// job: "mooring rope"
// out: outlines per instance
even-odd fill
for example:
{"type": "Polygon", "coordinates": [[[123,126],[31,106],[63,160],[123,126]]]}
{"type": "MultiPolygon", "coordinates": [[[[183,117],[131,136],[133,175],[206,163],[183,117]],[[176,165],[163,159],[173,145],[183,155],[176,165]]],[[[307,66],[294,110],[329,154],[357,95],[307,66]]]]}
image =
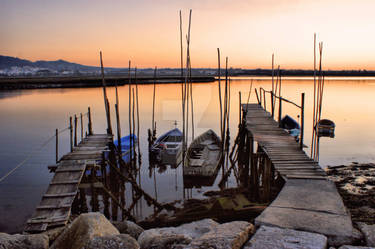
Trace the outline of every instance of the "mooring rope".
{"type": "MultiPolygon", "coordinates": [[[[0,183],[4,180],[15,171],[20,167],[26,163],[30,158],[38,153],[40,153],[45,146],[54,138],[55,138],[56,135],[54,135],[49,138],[42,144],[38,150],[32,152],[21,162],[18,165],[12,169],[2,177],[0,179],[0,183]]],[[[57,133],[59,134],[68,130],[69,130],[70,127],[68,125],[68,127],[64,129],[57,133]]]]}

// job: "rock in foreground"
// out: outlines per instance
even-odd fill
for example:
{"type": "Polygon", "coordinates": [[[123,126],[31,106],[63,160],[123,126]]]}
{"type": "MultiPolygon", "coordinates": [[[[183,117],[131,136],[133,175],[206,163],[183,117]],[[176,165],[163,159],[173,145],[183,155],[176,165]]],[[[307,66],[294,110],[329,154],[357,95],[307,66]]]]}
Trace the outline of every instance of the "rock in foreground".
{"type": "Polygon", "coordinates": [[[327,248],[327,239],[324,235],[314,233],[298,231],[290,229],[283,229],[275,227],[261,226],[256,232],[254,236],[245,245],[242,249],[272,249],[276,248],[281,249],[323,249],[327,248]]]}
{"type": "Polygon", "coordinates": [[[220,224],[210,219],[204,219],[202,220],[193,222],[181,225],[182,226],[174,227],[158,228],[146,230],[139,236],[138,241],[139,244],[142,249],[149,249],[147,248],[159,249],[172,248],[172,246],[183,245],[188,245],[192,240],[200,237],[204,234],[210,231],[214,228],[220,224]]]}
{"type": "Polygon", "coordinates": [[[72,222],[56,240],[52,245],[51,249],[80,249],[84,247],[88,242],[96,237],[109,236],[114,235],[118,235],[119,231],[105,218],[105,216],[99,213],[85,213],[87,214],[82,214],[72,222]]]}
{"type": "Polygon", "coordinates": [[[115,221],[117,222],[112,222],[112,223],[118,230],[121,234],[128,234],[137,240],[139,236],[144,230],[144,229],[133,222],[129,221],[123,221],[119,222],[115,221]]]}
{"type": "Polygon", "coordinates": [[[134,238],[127,234],[122,234],[118,235],[115,235],[99,237],[95,237],[86,244],[84,248],[87,249],[138,249],[140,248],[137,242],[134,238]]]}
{"type": "Polygon", "coordinates": [[[365,238],[366,244],[368,246],[375,247],[375,225],[368,225],[364,223],[359,222],[358,225],[358,226],[363,234],[365,238]]]}
{"type": "Polygon", "coordinates": [[[255,228],[251,223],[243,221],[232,221],[234,222],[225,223],[215,227],[210,231],[201,236],[201,237],[194,240],[185,248],[188,249],[213,248],[218,249],[240,249],[243,245],[248,239],[250,234],[254,232],[255,228]]]}
{"type": "Polygon", "coordinates": [[[0,249],[48,249],[49,245],[49,240],[47,235],[40,234],[32,235],[21,235],[19,234],[11,235],[4,233],[0,233],[0,249]]]}

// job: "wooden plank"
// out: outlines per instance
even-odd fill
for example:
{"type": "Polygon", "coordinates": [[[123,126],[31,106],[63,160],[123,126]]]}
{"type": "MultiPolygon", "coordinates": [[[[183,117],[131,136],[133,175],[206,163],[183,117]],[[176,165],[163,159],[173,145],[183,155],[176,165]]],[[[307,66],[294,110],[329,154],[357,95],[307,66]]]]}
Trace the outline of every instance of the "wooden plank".
{"type": "Polygon", "coordinates": [[[68,192],[70,193],[66,193],[52,194],[45,194],[44,193],[43,198],[58,198],[63,197],[74,196],[78,193],[76,192],[68,192]]]}
{"type": "Polygon", "coordinates": [[[61,181],[51,182],[50,185],[57,185],[72,184],[77,184],[81,181],[79,180],[72,180],[70,181],[61,181]]]}
{"type": "Polygon", "coordinates": [[[71,205],[69,204],[65,204],[67,205],[43,205],[37,206],[36,210],[37,209],[57,209],[64,208],[62,209],[67,208],[71,208],[71,205]]]}
{"type": "Polygon", "coordinates": [[[310,176],[294,175],[287,175],[286,177],[289,179],[307,179],[322,180],[328,180],[328,178],[324,176],[310,176]]]}

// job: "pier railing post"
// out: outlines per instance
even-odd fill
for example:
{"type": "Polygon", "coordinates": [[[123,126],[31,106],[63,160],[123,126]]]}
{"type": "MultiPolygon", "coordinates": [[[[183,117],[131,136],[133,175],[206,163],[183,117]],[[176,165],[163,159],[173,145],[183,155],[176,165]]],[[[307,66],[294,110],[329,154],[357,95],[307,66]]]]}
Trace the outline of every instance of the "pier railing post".
{"type": "Polygon", "coordinates": [[[78,116],[74,115],[74,147],[78,146],[77,145],[77,117],[78,116]]]}
{"type": "Polygon", "coordinates": [[[73,150],[73,128],[72,121],[72,117],[70,117],[69,125],[70,135],[70,149],[72,153],[73,150]]]}
{"type": "Polygon", "coordinates": [[[279,127],[281,127],[282,112],[282,100],[280,96],[279,101],[279,108],[278,119],[279,127]]]}
{"type": "Polygon", "coordinates": [[[274,120],[274,99],[272,90],[270,94],[271,100],[271,108],[272,110],[271,111],[272,117],[274,120]]]}
{"type": "Polygon", "coordinates": [[[56,164],[58,161],[58,129],[56,129],[56,136],[55,134],[56,138],[56,164]]]}
{"type": "Polygon", "coordinates": [[[263,97],[264,101],[264,110],[267,111],[266,106],[266,93],[264,89],[263,90],[263,95],[264,99],[263,97]]]}
{"type": "Polygon", "coordinates": [[[305,93],[302,93],[301,96],[301,124],[300,141],[300,148],[302,151],[303,147],[304,130],[304,113],[305,97],[305,93]]]}
{"type": "Polygon", "coordinates": [[[88,107],[88,134],[91,135],[93,134],[92,127],[91,111],[90,107],[88,107]]]}
{"type": "Polygon", "coordinates": [[[263,96],[262,89],[261,87],[259,92],[260,94],[260,104],[262,107],[263,100],[263,96]]]}
{"type": "Polygon", "coordinates": [[[261,105],[261,101],[260,101],[257,89],[255,88],[256,97],[258,102],[258,105],[261,105]]]}

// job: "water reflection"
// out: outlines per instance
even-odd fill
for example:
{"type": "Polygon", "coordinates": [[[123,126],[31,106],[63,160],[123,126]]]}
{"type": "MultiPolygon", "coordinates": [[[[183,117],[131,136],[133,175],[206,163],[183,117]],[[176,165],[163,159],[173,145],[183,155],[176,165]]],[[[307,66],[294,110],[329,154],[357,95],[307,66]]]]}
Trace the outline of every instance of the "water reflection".
{"type": "MultiPolygon", "coordinates": [[[[101,88],[91,88],[89,89],[54,89],[18,91],[10,98],[13,93],[4,93],[0,99],[1,126],[0,133],[0,157],[1,161],[0,176],[4,175],[53,134],[56,128],[67,127],[69,116],[86,112],[89,105],[92,110],[94,133],[105,133],[106,125],[101,88]]],[[[322,117],[335,121],[335,139],[321,138],[319,142],[320,164],[324,166],[349,163],[353,161],[366,162],[375,160],[375,134],[372,130],[375,123],[375,115],[371,115],[375,106],[373,98],[375,94],[375,79],[371,78],[364,81],[348,79],[344,80],[326,80],[322,117]]],[[[196,199],[203,198],[206,191],[220,190],[219,184],[232,165],[227,157],[226,162],[219,171],[211,186],[185,186],[193,188],[184,188],[183,170],[180,163],[178,167],[156,164],[150,168],[148,151],[147,130],[151,123],[153,85],[139,85],[141,131],[140,136],[140,150],[142,157],[142,164],[138,164],[138,172],[135,177],[138,186],[160,203],[171,203],[189,197],[196,199]]],[[[4,181],[0,183],[0,231],[13,232],[21,230],[23,224],[31,215],[50,182],[52,175],[48,173],[47,166],[55,162],[55,146],[52,142],[49,147],[33,158],[4,181]]],[[[220,132],[217,83],[193,84],[195,123],[195,132],[199,135],[211,127],[216,133],[220,132]]],[[[159,85],[155,105],[158,134],[163,134],[174,128],[174,121],[181,125],[181,89],[179,84],[159,85]]],[[[303,78],[298,80],[290,79],[283,80],[283,97],[298,101],[302,92],[306,92],[305,133],[305,144],[309,145],[311,141],[312,124],[313,80],[303,78]]],[[[154,206],[149,206],[144,197],[139,197],[139,191],[132,188],[132,184],[126,183],[113,186],[119,194],[115,195],[117,200],[131,210],[131,215],[138,219],[148,217],[154,213],[154,206]],[[133,197],[140,200],[133,205],[133,197]]],[[[77,205],[85,210],[84,202],[89,210],[93,207],[119,219],[123,216],[121,210],[107,193],[98,190],[93,192],[89,186],[80,193],[82,204],[77,205]],[[92,197],[92,193],[98,197],[92,197]]],[[[250,80],[246,78],[232,81],[230,134],[236,134],[238,125],[238,92],[242,91],[243,95],[247,96],[250,80]]],[[[127,86],[119,87],[120,107],[120,117],[124,132],[128,133],[127,121],[128,113],[127,109],[128,95],[127,86]]],[[[60,156],[69,151],[69,135],[65,134],[59,138],[60,156]]],[[[253,87],[271,89],[271,81],[268,77],[254,80],[253,87]]],[[[237,181],[234,170],[222,185],[226,187],[237,186],[237,181]]],[[[285,104],[283,112],[298,120],[299,112],[285,104]]],[[[108,88],[108,96],[112,104],[115,97],[114,88],[108,88]]],[[[249,102],[256,102],[254,93],[249,102]]],[[[116,117],[113,109],[111,115],[116,117]]],[[[305,150],[309,154],[310,148],[305,150]]],[[[230,143],[233,144],[233,135],[230,143]]]]}

